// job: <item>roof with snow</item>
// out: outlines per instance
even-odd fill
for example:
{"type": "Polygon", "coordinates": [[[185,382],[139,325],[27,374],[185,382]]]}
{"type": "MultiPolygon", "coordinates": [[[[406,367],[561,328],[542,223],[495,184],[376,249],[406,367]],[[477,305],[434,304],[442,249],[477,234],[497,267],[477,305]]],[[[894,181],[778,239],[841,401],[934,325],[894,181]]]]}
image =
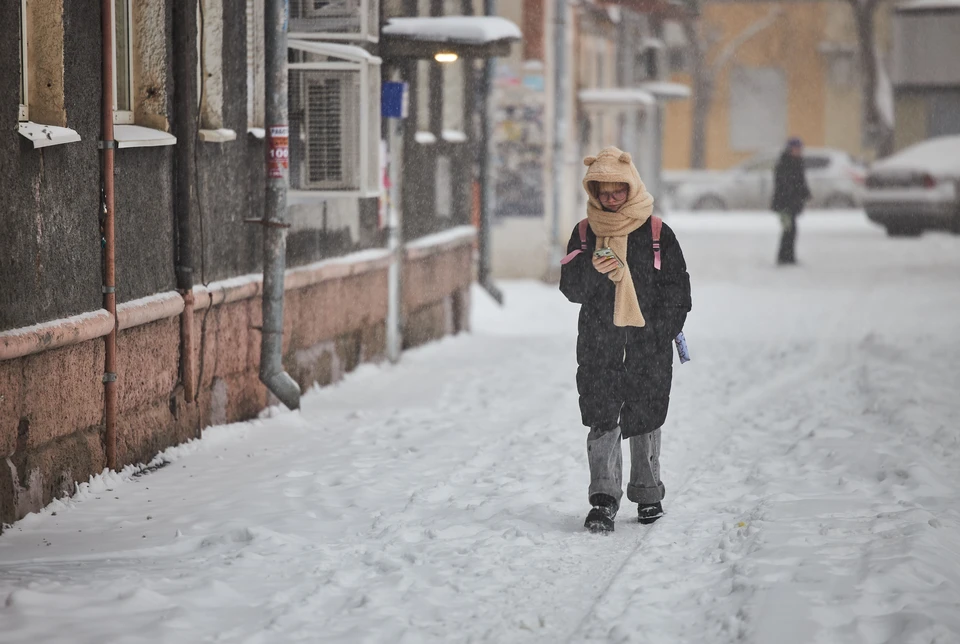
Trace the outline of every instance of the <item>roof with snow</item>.
{"type": "Polygon", "coordinates": [[[522,36],[520,29],[512,22],[504,18],[488,16],[442,16],[438,17],[425,17],[391,18],[386,26],[382,28],[382,33],[389,36],[401,36],[426,41],[474,44],[484,44],[501,40],[519,40],[522,36]]]}
{"type": "Polygon", "coordinates": [[[440,51],[452,51],[463,57],[489,57],[509,54],[510,44],[522,39],[522,33],[516,24],[502,17],[490,16],[440,16],[436,17],[413,17],[391,18],[381,31],[385,46],[381,51],[385,57],[401,57],[430,58],[440,51]]]}

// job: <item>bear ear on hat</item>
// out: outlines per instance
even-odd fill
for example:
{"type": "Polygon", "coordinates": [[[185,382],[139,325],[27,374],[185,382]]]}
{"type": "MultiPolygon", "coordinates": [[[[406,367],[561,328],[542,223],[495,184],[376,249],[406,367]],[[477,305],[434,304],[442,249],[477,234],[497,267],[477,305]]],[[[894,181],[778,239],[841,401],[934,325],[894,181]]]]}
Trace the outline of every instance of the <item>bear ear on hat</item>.
{"type": "Polygon", "coordinates": [[[592,156],[588,156],[583,159],[584,166],[590,166],[594,163],[596,162],[597,158],[598,157],[592,156]]]}
{"type": "Polygon", "coordinates": [[[624,152],[619,156],[619,161],[623,163],[631,163],[632,159],[632,158],[629,152],[624,152]]]}

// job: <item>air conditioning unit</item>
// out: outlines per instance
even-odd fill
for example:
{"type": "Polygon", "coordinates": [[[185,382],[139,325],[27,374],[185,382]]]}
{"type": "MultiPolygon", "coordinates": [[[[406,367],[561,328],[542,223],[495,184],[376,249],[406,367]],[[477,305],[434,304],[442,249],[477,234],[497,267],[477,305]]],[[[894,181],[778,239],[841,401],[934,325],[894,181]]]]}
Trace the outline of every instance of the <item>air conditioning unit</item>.
{"type": "Polygon", "coordinates": [[[290,189],[293,196],[300,198],[350,195],[364,198],[378,196],[381,190],[379,168],[381,60],[356,46],[291,40],[288,44],[298,61],[289,63],[290,189]]]}
{"type": "Polygon", "coordinates": [[[376,42],[379,40],[379,0],[290,0],[289,37],[294,39],[309,40],[343,41],[348,40],[376,42]]]}

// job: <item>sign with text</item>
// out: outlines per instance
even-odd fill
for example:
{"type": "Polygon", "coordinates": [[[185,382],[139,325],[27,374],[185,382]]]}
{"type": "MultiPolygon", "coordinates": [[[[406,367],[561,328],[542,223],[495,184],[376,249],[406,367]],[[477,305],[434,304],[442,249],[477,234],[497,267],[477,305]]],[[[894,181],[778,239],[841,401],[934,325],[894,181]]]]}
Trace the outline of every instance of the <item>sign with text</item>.
{"type": "Polygon", "coordinates": [[[268,136],[268,161],[267,174],[269,179],[282,179],[287,176],[289,165],[289,128],[285,125],[280,126],[270,126],[268,136]]]}

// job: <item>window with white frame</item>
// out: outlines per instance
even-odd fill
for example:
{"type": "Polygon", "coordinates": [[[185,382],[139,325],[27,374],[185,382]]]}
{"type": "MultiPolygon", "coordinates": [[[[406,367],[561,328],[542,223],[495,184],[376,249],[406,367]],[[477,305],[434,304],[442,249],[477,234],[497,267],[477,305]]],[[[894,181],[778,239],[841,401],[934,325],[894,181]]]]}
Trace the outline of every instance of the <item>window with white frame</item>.
{"type": "Polygon", "coordinates": [[[76,131],[67,127],[64,90],[65,63],[64,58],[64,28],[62,0],[17,0],[19,17],[18,27],[19,50],[18,54],[20,79],[17,132],[38,148],[79,141],[80,137],[76,131]]]}
{"type": "Polygon", "coordinates": [[[745,152],[761,150],[785,139],[787,130],[787,96],[788,90],[785,74],[782,69],[773,67],[735,67],[730,74],[730,146],[734,151],[745,152]]]}
{"type": "Polygon", "coordinates": [[[133,45],[131,0],[114,0],[114,11],[113,15],[114,27],[113,69],[114,79],[114,122],[118,124],[130,124],[134,123],[133,88],[133,45]]]}
{"type": "Polygon", "coordinates": [[[197,55],[198,91],[200,114],[200,140],[208,142],[222,142],[236,139],[236,134],[232,130],[224,128],[223,108],[224,104],[223,54],[224,0],[198,0],[197,5],[197,55]]]}
{"type": "Polygon", "coordinates": [[[246,37],[247,73],[246,77],[247,91],[247,118],[248,128],[264,128],[265,92],[265,65],[264,0],[246,0],[246,37]]]}
{"type": "Polygon", "coordinates": [[[361,197],[377,196],[379,192],[380,60],[357,47],[290,40],[294,58],[289,70],[290,179],[292,191],[352,193],[361,197]]]}

